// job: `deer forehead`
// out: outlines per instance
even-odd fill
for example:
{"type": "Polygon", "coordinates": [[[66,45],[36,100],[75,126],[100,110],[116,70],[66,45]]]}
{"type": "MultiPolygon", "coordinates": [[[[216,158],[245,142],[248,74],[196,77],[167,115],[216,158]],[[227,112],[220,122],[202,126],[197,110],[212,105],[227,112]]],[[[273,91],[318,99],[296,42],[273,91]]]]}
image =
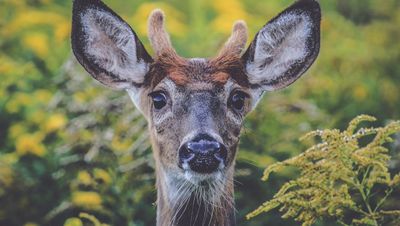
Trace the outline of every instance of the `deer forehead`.
{"type": "Polygon", "coordinates": [[[184,88],[188,90],[200,90],[217,89],[235,84],[239,86],[248,87],[248,80],[246,75],[243,70],[241,62],[237,59],[224,60],[218,59],[193,58],[187,59],[179,58],[166,60],[166,57],[154,63],[153,68],[148,76],[150,79],[148,85],[154,89],[158,87],[162,81],[172,81],[177,87],[184,88]]]}

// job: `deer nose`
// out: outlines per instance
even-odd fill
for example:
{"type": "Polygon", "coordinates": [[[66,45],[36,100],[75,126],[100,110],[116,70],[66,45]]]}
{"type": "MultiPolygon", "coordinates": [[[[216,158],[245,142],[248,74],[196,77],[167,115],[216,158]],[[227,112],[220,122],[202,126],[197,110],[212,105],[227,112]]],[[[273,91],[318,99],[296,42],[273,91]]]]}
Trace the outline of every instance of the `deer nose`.
{"type": "Polygon", "coordinates": [[[225,146],[209,136],[200,136],[186,143],[179,149],[179,154],[180,164],[181,168],[186,162],[192,171],[200,173],[211,173],[217,170],[222,163],[222,165],[226,162],[227,152],[225,146]]]}

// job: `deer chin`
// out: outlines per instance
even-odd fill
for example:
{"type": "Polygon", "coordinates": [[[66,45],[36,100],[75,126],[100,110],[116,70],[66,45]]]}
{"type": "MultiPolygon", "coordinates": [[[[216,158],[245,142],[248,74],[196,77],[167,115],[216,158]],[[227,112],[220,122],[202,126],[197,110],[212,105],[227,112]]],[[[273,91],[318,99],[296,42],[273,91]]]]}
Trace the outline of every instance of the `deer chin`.
{"type": "MultiPolygon", "coordinates": [[[[224,191],[222,190],[228,182],[225,171],[218,170],[218,171],[208,174],[202,174],[189,170],[184,170],[174,174],[164,174],[165,176],[164,178],[169,191],[173,191],[170,196],[171,201],[180,196],[180,192],[184,191],[190,191],[189,193],[201,190],[201,191],[206,193],[214,191],[214,192],[218,191],[218,193],[224,193],[224,191]]],[[[213,194],[213,198],[216,198],[217,194],[213,194]]]]}
{"type": "Polygon", "coordinates": [[[184,172],[184,176],[185,180],[196,186],[207,186],[210,184],[217,182],[222,182],[224,179],[224,172],[219,170],[212,173],[207,174],[203,174],[195,172],[191,170],[187,170],[185,171],[184,172]]]}

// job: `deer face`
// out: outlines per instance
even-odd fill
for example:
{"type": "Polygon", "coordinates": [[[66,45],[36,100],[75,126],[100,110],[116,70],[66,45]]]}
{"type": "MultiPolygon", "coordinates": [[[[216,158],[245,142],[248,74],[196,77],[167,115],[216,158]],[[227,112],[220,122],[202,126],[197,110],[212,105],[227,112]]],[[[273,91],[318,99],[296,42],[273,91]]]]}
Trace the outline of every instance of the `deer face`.
{"type": "MultiPolygon", "coordinates": [[[[244,117],[251,108],[251,94],[246,80],[237,81],[230,76],[230,72],[223,68],[219,68],[213,60],[201,59],[175,59],[174,62],[179,61],[179,65],[169,66],[165,69],[159,68],[152,72],[155,79],[164,74],[164,78],[150,86],[143,95],[141,104],[148,118],[154,146],[158,146],[156,154],[165,172],[183,177],[194,182],[205,179],[211,179],[232,167],[242,123],[244,117]]],[[[241,64],[239,60],[235,58],[237,65],[241,64]]],[[[127,91],[133,96],[136,94],[132,91],[127,91]]],[[[165,67],[164,63],[159,67],[165,67]]]]}
{"type": "Polygon", "coordinates": [[[126,90],[136,106],[148,120],[157,168],[168,177],[197,183],[220,179],[232,174],[237,145],[244,117],[254,108],[264,92],[277,90],[285,87],[296,81],[311,65],[319,53],[319,43],[320,9],[318,3],[312,0],[299,0],[268,23],[258,32],[245,53],[242,55],[247,39],[247,31],[244,22],[238,22],[234,25],[232,35],[216,57],[208,59],[185,59],[177,55],[171,44],[163,24],[164,17],[162,12],[156,9],[149,18],[149,37],[155,53],[154,58],[149,55],[132,29],[117,15],[99,0],[75,0],[73,13],[72,44],[74,53],[78,60],[95,79],[109,87],[126,90]]]}

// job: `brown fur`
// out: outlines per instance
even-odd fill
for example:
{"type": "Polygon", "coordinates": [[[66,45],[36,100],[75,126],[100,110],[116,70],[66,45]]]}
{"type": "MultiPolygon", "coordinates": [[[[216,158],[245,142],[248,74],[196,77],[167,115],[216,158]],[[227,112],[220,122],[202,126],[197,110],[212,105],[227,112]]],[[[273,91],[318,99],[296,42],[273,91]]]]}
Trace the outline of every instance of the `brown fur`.
{"type": "Polygon", "coordinates": [[[246,73],[244,72],[244,68],[239,56],[231,55],[220,55],[215,58],[211,60],[210,61],[210,68],[213,68],[214,74],[215,75],[212,80],[218,82],[220,78],[220,76],[216,76],[218,72],[223,72],[227,74],[235,81],[240,85],[244,87],[248,87],[249,86],[249,82],[246,73]]]}
{"type": "Polygon", "coordinates": [[[181,57],[174,53],[168,52],[170,53],[163,53],[151,66],[145,81],[144,85],[150,87],[154,87],[163,79],[167,76],[174,81],[177,85],[184,85],[189,81],[186,74],[187,74],[185,69],[188,65],[187,60],[181,57]]]}
{"type": "Polygon", "coordinates": [[[205,62],[204,65],[199,65],[191,63],[190,60],[174,55],[163,54],[162,57],[151,65],[151,69],[146,78],[145,85],[151,87],[155,87],[160,81],[166,77],[168,77],[178,85],[182,86],[199,81],[207,82],[215,84],[224,85],[230,78],[237,82],[240,85],[244,87],[249,87],[249,81],[243,69],[243,65],[239,58],[231,55],[223,55],[205,62]]]}
{"type": "Polygon", "coordinates": [[[211,77],[212,81],[217,83],[224,84],[227,82],[230,76],[228,73],[222,71],[211,75],[211,77]]]}
{"type": "Polygon", "coordinates": [[[157,63],[161,66],[166,74],[166,76],[170,77],[176,84],[180,85],[184,85],[189,81],[187,70],[188,64],[187,60],[175,54],[171,53],[166,53],[168,54],[163,54],[160,58],[157,63]]]}

